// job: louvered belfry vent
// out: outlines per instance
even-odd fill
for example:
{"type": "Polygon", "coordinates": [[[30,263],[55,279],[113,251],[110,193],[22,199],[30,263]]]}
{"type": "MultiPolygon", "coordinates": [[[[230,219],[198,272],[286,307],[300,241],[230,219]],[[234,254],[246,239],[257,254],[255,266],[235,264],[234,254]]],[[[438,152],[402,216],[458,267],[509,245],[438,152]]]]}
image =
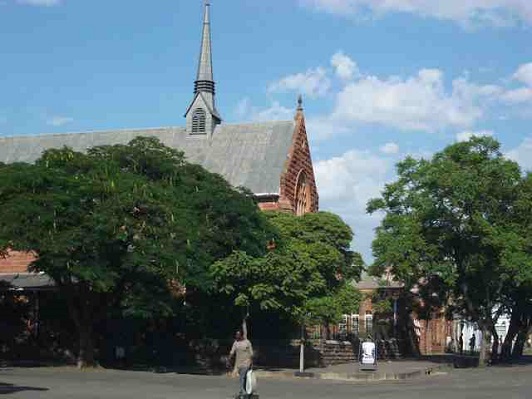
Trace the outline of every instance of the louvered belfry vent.
{"type": "Polygon", "coordinates": [[[192,122],[192,134],[205,134],[206,132],[206,114],[205,110],[201,108],[198,108],[193,111],[192,122]]]}

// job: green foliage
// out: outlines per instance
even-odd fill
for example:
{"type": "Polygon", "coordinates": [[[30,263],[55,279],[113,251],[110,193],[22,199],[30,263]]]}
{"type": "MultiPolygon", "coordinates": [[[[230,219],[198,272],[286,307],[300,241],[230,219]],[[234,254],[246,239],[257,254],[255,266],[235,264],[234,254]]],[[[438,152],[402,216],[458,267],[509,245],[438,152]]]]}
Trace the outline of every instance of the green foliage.
{"type": "Polygon", "coordinates": [[[322,212],[298,217],[285,213],[269,213],[268,218],[276,229],[276,248],[264,256],[256,257],[237,251],[227,258],[215,263],[212,269],[212,276],[216,283],[214,288],[228,294],[237,306],[252,306],[262,310],[277,311],[299,322],[311,314],[314,319],[319,318],[323,321],[338,320],[345,313],[357,307],[360,299],[357,291],[346,283],[359,276],[363,265],[360,255],[352,252],[349,248],[352,238],[352,231],[339,217],[330,213],[322,212]]]}
{"type": "Polygon", "coordinates": [[[398,180],[386,186],[381,197],[368,202],[368,212],[384,211],[385,215],[373,244],[375,259],[373,274],[382,273],[386,267],[391,267],[393,275],[406,283],[408,289],[420,283],[423,297],[429,301],[436,298],[438,304],[445,303],[448,295],[465,315],[482,324],[490,323],[494,307],[500,302],[507,287],[514,285],[516,280],[526,279],[530,272],[525,253],[526,237],[522,230],[523,222],[530,227],[530,197],[523,198],[519,193],[524,183],[518,165],[504,158],[499,149],[499,143],[492,138],[474,138],[469,141],[449,146],[429,160],[406,159],[397,165],[398,180]]]}
{"type": "Polygon", "coordinates": [[[337,290],[326,296],[311,298],[305,303],[303,314],[303,319],[306,324],[335,324],[341,321],[344,314],[350,314],[357,313],[362,299],[362,294],[350,284],[345,281],[337,290]]]}
{"type": "Polygon", "coordinates": [[[34,251],[38,256],[32,267],[49,275],[70,295],[70,303],[87,319],[96,318],[96,309],[114,306],[129,315],[146,316],[167,315],[172,312],[168,282],[173,280],[193,291],[207,291],[211,284],[209,269],[212,263],[240,250],[254,256],[264,255],[266,242],[272,235],[268,224],[251,197],[234,189],[220,176],[186,162],[182,153],[167,147],[154,138],[136,138],[127,145],[103,146],[90,149],[86,155],[67,148],[46,151],[35,165],[17,164],[0,166],[0,249],[11,248],[24,251],[34,251]]]}

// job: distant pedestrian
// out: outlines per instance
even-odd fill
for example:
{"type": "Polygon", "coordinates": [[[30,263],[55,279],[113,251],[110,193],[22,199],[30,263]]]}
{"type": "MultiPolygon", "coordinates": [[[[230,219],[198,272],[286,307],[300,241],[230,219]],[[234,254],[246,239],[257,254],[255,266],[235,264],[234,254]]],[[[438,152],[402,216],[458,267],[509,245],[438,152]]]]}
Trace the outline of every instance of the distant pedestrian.
{"type": "Polygon", "coordinates": [[[476,338],[475,340],[475,335],[474,335],[470,338],[469,345],[471,354],[473,354],[475,349],[475,344],[476,338]]]}
{"type": "Polygon", "coordinates": [[[459,338],[459,352],[461,356],[463,354],[464,346],[463,333],[462,333],[459,338]]]}
{"type": "Polygon", "coordinates": [[[235,358],[235,368],[238,372],[239,378],[239,392],[238,397],[245,397],[246,393],[245,384],[246,374],[252,365],[253,357],[253,350],[251,342],[245,337],[242,331],[238,330],[235,334],[235,341],[229,355],[229,359],[235,358]]]}

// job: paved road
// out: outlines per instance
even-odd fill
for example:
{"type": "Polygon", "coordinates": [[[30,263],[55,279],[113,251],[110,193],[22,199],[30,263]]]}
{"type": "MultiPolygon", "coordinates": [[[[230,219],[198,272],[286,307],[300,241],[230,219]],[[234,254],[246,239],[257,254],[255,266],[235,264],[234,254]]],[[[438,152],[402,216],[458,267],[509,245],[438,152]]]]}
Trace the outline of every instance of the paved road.
{"type": "MultiPolygon", "coordinates": [[[[215,398],[219,399],[230,398],[236,385],[236,380],[223,377],[210,377],[169,374],[157,374],[142,372],[126,372],[106,370],[79,372],[75,370],[63,368],[17,369],[0,369],[0,394],[10,398],[41,399],[94,399],[98,398],[115,399],[165,399],[174,398],[206,399],[215,398]]],[[[340,399],[410,399],[419,398],[442,399],[501,399],[532,399],[532,366],[517,366],[510,368],[492,368],[485,370],[463,369],[419,379],[394,382],[356,384],[316,380],[262,379],[259,383],[259,391],[261,399],[291,398],[325,399],[329,398],[340,399]]]]}

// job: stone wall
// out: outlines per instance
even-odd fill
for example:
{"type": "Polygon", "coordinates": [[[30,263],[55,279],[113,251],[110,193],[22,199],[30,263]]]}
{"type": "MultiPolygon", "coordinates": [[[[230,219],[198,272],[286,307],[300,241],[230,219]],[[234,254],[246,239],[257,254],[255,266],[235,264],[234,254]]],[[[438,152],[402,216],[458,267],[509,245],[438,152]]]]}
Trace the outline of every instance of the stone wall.
{"type": "Polygon", "coordinates": [[[314,343],[313,347],[320,355],[320,367],[324,367],[330,365],[355,362],[357,359],[358,345],[347,341],[332,341],[326,340],[314,343]]]}

